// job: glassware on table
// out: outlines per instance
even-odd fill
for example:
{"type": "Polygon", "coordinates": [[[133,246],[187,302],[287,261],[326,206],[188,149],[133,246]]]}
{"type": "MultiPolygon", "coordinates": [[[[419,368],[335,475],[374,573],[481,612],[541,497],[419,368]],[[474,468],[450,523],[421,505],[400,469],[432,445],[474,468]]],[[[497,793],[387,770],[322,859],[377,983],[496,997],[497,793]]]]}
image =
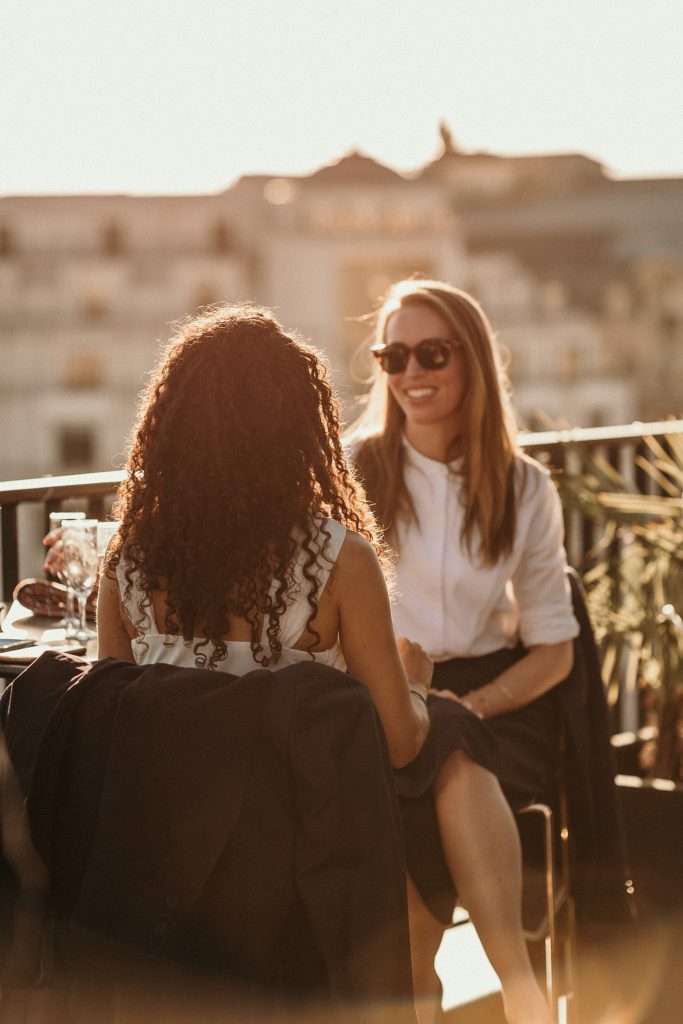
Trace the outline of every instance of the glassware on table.
{"type": "Polygon", "coordinates": [[[71,635],[81,643],[85,643],[96,637],[96,633],[87,626],[86,617],[87,600],[97,581],[99,565],[97,546],[97,534],[98,520],[85,520],[67,522],[62,529],[62,541],[63,571],[65,580],[73,589],[77,602],[79,622],[76,631],[71,635]]]}
{"type": "Polygon", "coordinates": [[[101,562],[113,537],[121,526],[119,521],[111,520],[113,521],[99,521],[97,528],[97,554],[101,562]]]}
{"type": "MultiPolygon", "coordinates": [[[[78,626],[78,617],[76,611],[76,601],[74,592],[66,581],[62,571],[58,569],[53,572],[66,587],[64,616],[55,624],[55,628],[64,628],[67,637],[72,635],[78,626]]],[[[61,528],[66,522],[81,521],[85,519],[85,512],[74,512],[58,511],[49,514],[49,529],[51,533],[61,528]]],[[[60,539],[55,543],[60,544],[60,539]]]]}

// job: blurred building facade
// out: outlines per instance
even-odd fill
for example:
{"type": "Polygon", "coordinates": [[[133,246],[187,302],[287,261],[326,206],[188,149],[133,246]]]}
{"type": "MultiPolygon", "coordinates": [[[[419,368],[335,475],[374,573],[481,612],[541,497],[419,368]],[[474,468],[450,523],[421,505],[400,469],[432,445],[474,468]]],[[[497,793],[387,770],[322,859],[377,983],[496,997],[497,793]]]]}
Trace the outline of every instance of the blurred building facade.
{"type": "Polygon", "coordinates": [[[461,153],[444,127],[441,156],[409,179],[357,152],[302,179],[248,175],[220,195],[162,197],[102,196],[0,197],[0,479],[120,466],[140,388],[175,320],[213,302],[252,300],[274,307],[285,324],[296,327],[326,353],[349,413],[367,365],[353,356],[370,332],[366,315],[394,280],[416,273],[447,279],[472,291],[488,310],[510,364],[516,403],[523,423],[536,425],[539,409],[552,419],[582,426],[658,418],[683,411],[683,181],[613,181],[598,163],[580,155],[516,157],[461,153]]]}

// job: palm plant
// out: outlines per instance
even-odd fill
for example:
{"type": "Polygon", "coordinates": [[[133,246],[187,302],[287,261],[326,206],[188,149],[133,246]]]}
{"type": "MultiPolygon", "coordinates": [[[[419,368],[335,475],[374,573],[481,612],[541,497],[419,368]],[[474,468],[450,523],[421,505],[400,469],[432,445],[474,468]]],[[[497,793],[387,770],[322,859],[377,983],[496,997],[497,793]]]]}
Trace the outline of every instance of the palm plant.
{"type": "Polygon", "coordinates": [[[610,704],[615,708],[628,692],[638,694],[642,744],[639,756],[643,775],[683,782],[683,621],[679,613],[683,610],[683,436],[673,434],[665,436],[664,445],[651,436],[643,439],[648,458],[640,454],[634,460],[643,481],[658,493],[646,493],[602,456],[568,442],[565,463],[568,468],[557,474],[557,483],[565,509],[579,511],[584,520],[593,521],[597,538],[581,568],[590,612],[602,656],[602,670],[610,704]]]}

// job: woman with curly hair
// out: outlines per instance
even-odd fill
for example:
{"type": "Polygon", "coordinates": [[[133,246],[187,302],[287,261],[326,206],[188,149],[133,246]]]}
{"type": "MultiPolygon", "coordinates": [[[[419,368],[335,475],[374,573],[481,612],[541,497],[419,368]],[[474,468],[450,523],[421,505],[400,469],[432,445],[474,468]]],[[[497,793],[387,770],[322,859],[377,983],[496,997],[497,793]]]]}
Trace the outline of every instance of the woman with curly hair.
{"type": "Polygon", "coordinates": [[[418,755],[429,727],[425,704],[433,666],[418,645],[394,639],[378,534],[361,488],[347,465],[340,443],[338,409],[323,366],[315,351],[281,327],[269,310],[238,305],[210,311],[184,324],[171,342],[144,395],[126,473],[114,512],[122,525],[107,554],[98,599],[99,654],[142,664],[157,662],[203,667],[240,675],[258,668],[274,669],[309,660],[347,670],[368,687],[383,724],[393,767],[405,766],[418,755]]]}
{"type": "Polygon", "coordinates": [[[364,416],[351,436],[355,460],[378,517],[396,553],[395,627],[417,639],[436,662],[429,707],[437,735],[445,704],[480,722],[498,749],[495,757],[474,732],[463,746],[441,745],[441,758],[428,765],[424,756],[408,769],[409,786],[399,781],[408,851],[415,989],[424,999],[421,1021],[439,1020],[439,984],[433,962],[457,892],[468,911],[502,986],[507,1024],[551,1024],[552,1017],[534,977],[523,936],[521,920],[521,864],[519,839],[512,811],[539,797],[554,776],[558,745],[557,707],[551,691],[572,668],[572,638],[578,634],[564,571],[563,527],[559,498],[545,470],[517,450],[505,379],[487,316],[471,296],[445,283],[410,279],[395,285],[379,313],[373,350],[378,372],[364,416]]]}

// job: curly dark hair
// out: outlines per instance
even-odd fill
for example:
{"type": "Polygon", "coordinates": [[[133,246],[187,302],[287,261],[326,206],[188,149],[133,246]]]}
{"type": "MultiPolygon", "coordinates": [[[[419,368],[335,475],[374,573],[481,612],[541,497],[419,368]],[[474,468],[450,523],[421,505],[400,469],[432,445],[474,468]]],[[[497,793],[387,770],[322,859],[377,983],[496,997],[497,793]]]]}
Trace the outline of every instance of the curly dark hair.
{"type": "MultiPolygon", "coordinates": [[[[278,624],[293,588],[292,566],[302,546],[305,552],[304,577],[309,583],[309,630],[317,611],[319,586],[313,569],[324,559],[327,542],[312,517],[329,517],[365,536],[382,556],[377,526],[341,447],[338,406],[319,355],[293,334],[286,333],[269,309],[246,305],[215,308],[181,324],[144,392],[124,481],[119,490],[114,512],[122,525],[107,557],[106,570],[112,572],[123,556],[129,597],[134,574],[145,594],[162,589],[168,605],[164,631],[188,641],[202,634],[194,649],[198,664],[207,664],[203,647],[210,649],[209,668],[226,658],[230,616],[242,617],[251,624],[251,651],[263,666],[278,660],[282,649],[278,624]],[[261,644],[261,623],[265,623],[269,650],[261,644]]],[[[139,612],[149,618],[145,599],[141,599],[139,612]]]]}

